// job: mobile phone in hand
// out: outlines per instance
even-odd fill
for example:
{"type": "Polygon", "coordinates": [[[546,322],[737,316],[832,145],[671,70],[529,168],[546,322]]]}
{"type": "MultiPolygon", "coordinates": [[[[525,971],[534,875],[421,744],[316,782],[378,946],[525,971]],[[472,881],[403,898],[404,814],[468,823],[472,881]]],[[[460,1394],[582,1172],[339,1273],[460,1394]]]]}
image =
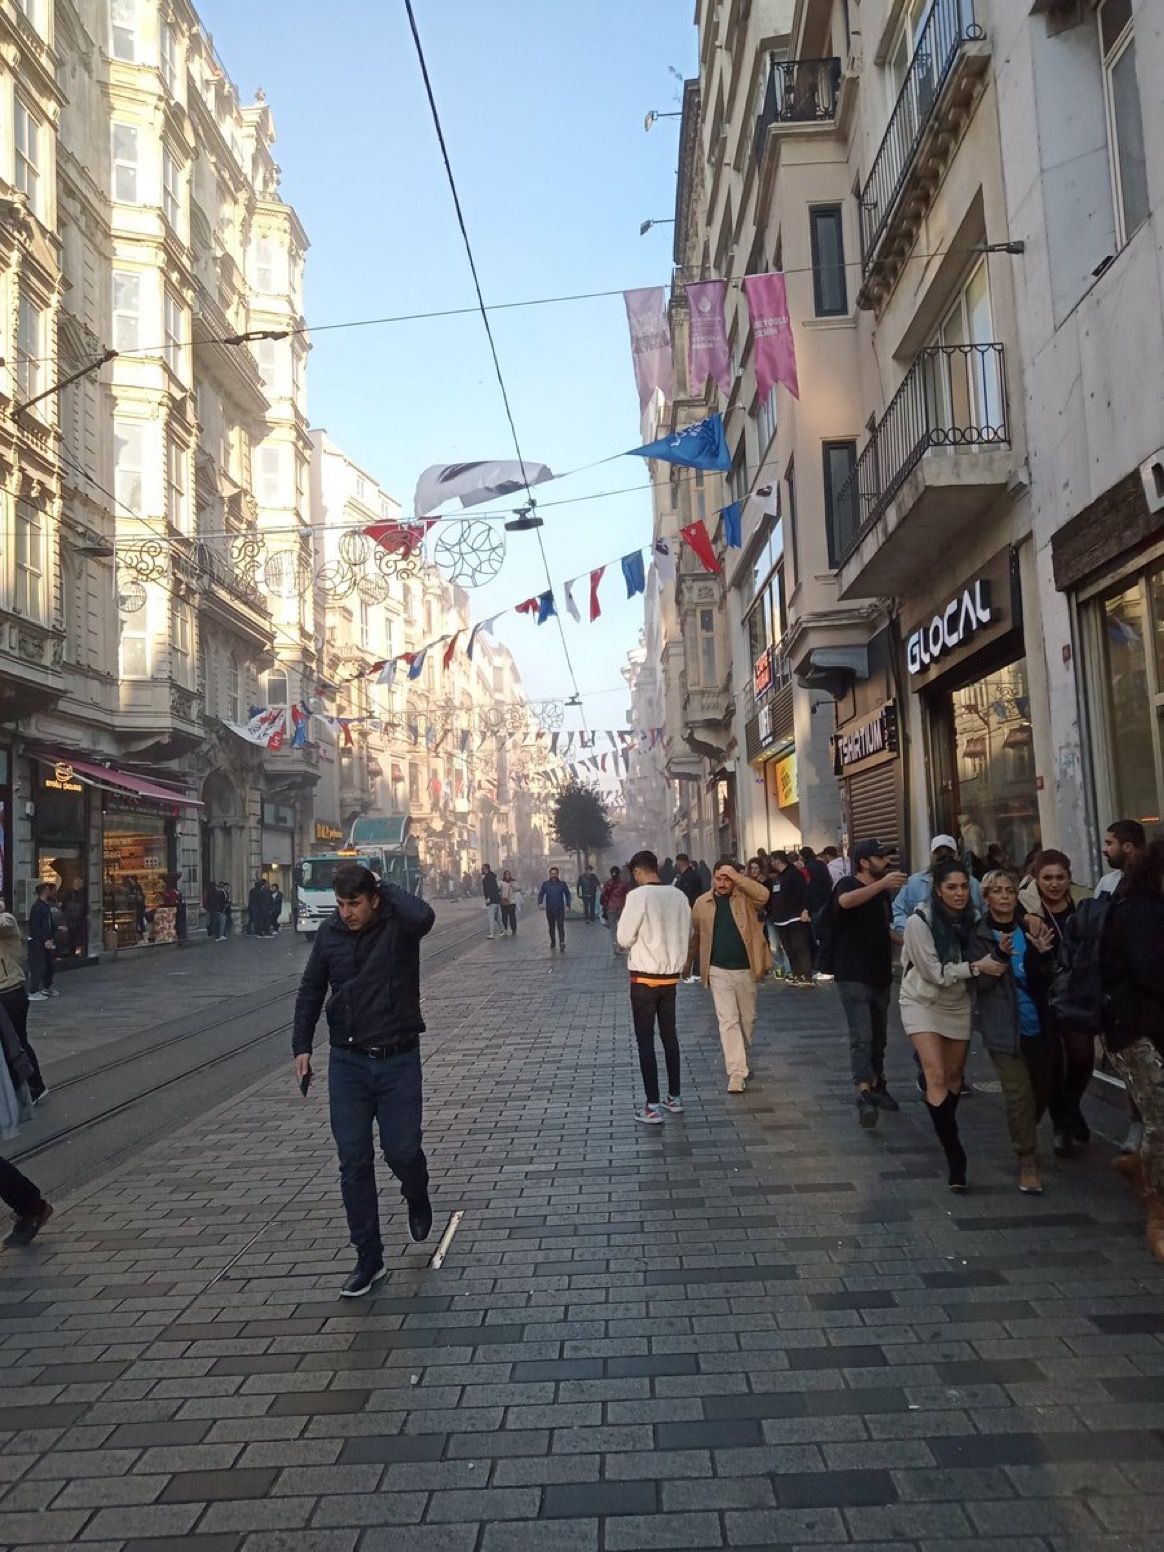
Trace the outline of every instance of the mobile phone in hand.
{"type": "Polygon", "coordinates": [[[300,1089],[303,1097],[307,1097],[313,1074],[310,1068],[303,1076],[300,1081],[300,1089]]]}

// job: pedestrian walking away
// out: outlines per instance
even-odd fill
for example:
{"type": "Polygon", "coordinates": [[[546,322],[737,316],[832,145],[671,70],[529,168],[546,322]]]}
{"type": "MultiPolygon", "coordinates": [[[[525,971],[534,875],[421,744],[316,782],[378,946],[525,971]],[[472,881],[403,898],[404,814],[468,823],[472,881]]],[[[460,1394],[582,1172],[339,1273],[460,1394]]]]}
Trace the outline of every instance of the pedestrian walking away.
{"type": "Polygon", "coordinates": [[[891,893],[904,885],[907,876],[891,868],[890,849],[873,839],[860,841],[852,849],[854,873],[841,878],[834,887],[825,931],[821,934],[823,968],[834,975],[848,1027],[851,1077],[856,1088],[857,1119],[864,1128],[876,1126],[881,1110],[895,1112],[900,1108],[887,1089],[884,1070],[889,1008],[892,984],[891,893]]]}
{"type": "Polygon", "coordinates": [[[701,881],[698,869],[692,862],[688,854],[679,852],[675,860],[675,871],[674,886],[682,891],[688,902],[689,906],[693,908],[696,900],[705,892],[705,887],[701,881]]]}
{"type": "Polygon", "coordinates": [[[621,952],[618,939],[618,929],[619,921],[629,893],[628,883],[623,877],[621,868],[612,866],[608,879],[603,886],[601,896],[601,906],[603,915],[611,934],[612,955],[617,955],[621,952]]]}
{"type": "Polygon", "coordinates": [[[1144,1121],[1140,1150],[1122,1162],[1122,1171],[1147,1208],[1147,1246],[1154,1258],[1164,1262],[1164,951],[1164,839],[1153,840],[1130,871],[1126,888],[1117,892],[1101,945],[1101,971],[1104,994],[1103,1038],[1110,1060],[1127,1086],[1144,1121]]]}
{"type": "Polygon", "coordinates": [[[252,936],[264,937],[268,934],[269,903],[266,882],[262,875],[257,875],[248,894],[248,910],[247,933],[252,936]]]}
{"type": "Polygon", "coordinates": [[[551,867],[547,878],[540,887],[537,904],[545,912],[549,934],[551,954],[557,946],[560,952],[565,952],[565,917],[571,903],[571,894],[557,867],[551,867]]]}
{"type": "MultiPolygon", "coordinates": [[[[1146,847],[1146,833],[1142,824],[1134,820],[1114,820],[1107,828],[1103,848],[1108,870],[1101,878],[1095,889],[1096,899],[1107,895],[1118,896],[1124,887],[1132,869],[1141,859],[1146,847]]],[[[1143,1134],[1143,1122],[1129,1089],[1128,1100],[1130,1117],[1128,1130],[1120,1150],[1121,1156],[1138,1155],[1142,1146],[1143,1134]]]]}
{"type": "Polygon", "coordinates": [[[425,1028],[420,1001],[420,940],[433,928],[433,908],[392,883],[380,882],[364,865],[348,862],[335,870],[336,912],[318,929],[296,998],[292,1048],[296,1075],[306,1092],[311,1080],[314,1031],[326,998],[330,1045],[329,1074],[330,1120],[338,1152],[341,1193],[357,1263],[340,1296],[362,1297],[385,1273],[375,1171],[373,1127],[377,1128],[384,1159],[399,1182],[407,1205],[410,1237],[419,1243],[429,1236],[432,1220],[427,1163],[422,1146],[422,1075],[419,1039],[425,1028]]]}
{"type": "Polygon", "coordinates": [[[768,918],[774,925],[790,969],[790,985],[805,987],[813,986],[812,971],[813,956],[810,918],[808,907],[808,885],[786,852],[778,851],[772,854],[773,886],[768,918]]]}
{"type": "Polygon", "coordinates": [[[481,871],[482,885],[487,921],[487,937],[492,940],[501,929],[502,924],[501,901],[501,891],[496,875],[489,865],[484,864],[481,871]]]}
{"type": "Polygon", "coordinates": [[[41,1001],[58,994],[53,987],[56,949],[53,903],[54,890],[50,884],[42,883],[36,886],[34,902],[29,912],[28,927],[29,988],[31,1001],[41,1001]]]}
{"type": "Polygon", "coordinates": [[[771,967],[771,954],[758,911],[767,905],[768,889],[740,871],[736,862],[725,858],[716,864],[711,891],[699,897],[692,912],[691,959],[697,959],[701,980],[712,992],[730,1093],[743,1093],[750,1073],[750,1049],[756,1021],[757,985],[771,967]]]}
{"type": "Polygon", "coordinates": [[[899,1009],[905,1030],[911,1040],[923,1070],[929,1114],[947,1161],[949,1188],[963,1192],[967,1187],[967,1161],[956,1119],[971,1034],[971,980],[984,975],[1000,979],[1007,967],[991,953],[972,960],[971,947],[977,915],[971,903],[970,876],[964,864],[952,857],[939,862],[934,870],[931,896],[918,905],[905,924],[899,1009]]]}
{"type": "Polygon", "coordinates": [[[636,1112],[636,1120],[646,1124],[661,1124],[663,1109],[675,1114],[682,1113],[680,1052],[676,1024],[676,990],[688,957],[691,932],[691,912],[684,895],[662,883],[656,854],[644,849],[631,858],[629,868],[636,887],[630,892],[617,925],[618,942],[628,956],[632,1018],[645,1096],[643,1108],[636,1112]],[[667,1098],[661,1100],[655,1044],[656,1026],[664,1053],[668,1084],[667,1098]]]}
{"type": "Polygon", "coordinates": [[[277,883],[271,887],[270,898],[270,921],[271,931],[277,935],[281,927],[281,918],[284,901],[282,890],[277,883]]]}
{"type": "Polygon", "coordinates": [[[597,874],[590,865],[580,874],[577,890],[583,906],[584,920],[587,924],[597,921],[597,903],[601,882],[597,874]]]}
{"type": "Polygon", "coordinates": [[[207,917],[207,935],[211,941],[223,941],[225,934],[225,918],[227,906],[226,892],[221,884],[211,883],[207,891],[206,899],[207,917]]]}
{"type": "Polygon", "coordinates": [[[26,986],[26,971],[18,922],[11,913],[3,912],[0,916],[0,1007],[11,1022],[17,1039],[28,1060],[30,1069],[28,1083],[31,1101],[35,1104],[43,1098],[47,1091],[36,1054],[28,1038],[28,1013],[30,1000],[26,986]]]}
{"type": "Polygon", "coordinates": [[[1100,903],[1089,897],[1089,891],[1072,883],[1070,859],[1061,851],[1045,848],[1033,861],[1030,877],[1020,889],[1019,900],[1029,917],[1040,917],[1052,931],[1052,948],[1040,961],[1040,993],[1048,1004],[1048,1030],[1058,1046],[1057,1073],[1048,1104],[1053,1123],[1055,1153],[1067,1158],[1089,1143],[1091,1132],[1080,1106],[1094,1073],[1099,1017],[1098,1004],[1092,1020],[1072,1018],[1069,1006],[1056,1006],[1058,989],[1069,979],[1085,918],[1093,917],[1096,923],[1105,912],[1108,896],[1100,903]],[[1076,921],[1077,909],[1086,906],[1082,916],[1076,921]]]}
{"type": "Polygon", "coordinates": [[[981,881],[986,910],[975,931],[970,950],[971,959],[991,953],[1003,963],[1007,972],[1000,978],[981,977],[974,985],[974,1028],[980,1034],[1002,1086],[1007,1125],[1019,1166],[1018,1190],[1025,1194],[1043,1194],[1037,1156],[1037,1127],[1048,1105],[1057,1067],[1057,1048],[1046,1027],[1046,1006],[1040,990],[1044,982],[1040,961],[1053,947],[1053,934],[1039,916],[1029,917],[1020,904],[1015,879],[1005,870],[990,870],[981,881]]]}
{"type": "Polygon", "coordinates": [[[520,892],[510,871],[506,868],[498,885],[501,923],[501,935],[505,936],[507,932],[514,938],[517,934],[518,903],[520,892]]]}

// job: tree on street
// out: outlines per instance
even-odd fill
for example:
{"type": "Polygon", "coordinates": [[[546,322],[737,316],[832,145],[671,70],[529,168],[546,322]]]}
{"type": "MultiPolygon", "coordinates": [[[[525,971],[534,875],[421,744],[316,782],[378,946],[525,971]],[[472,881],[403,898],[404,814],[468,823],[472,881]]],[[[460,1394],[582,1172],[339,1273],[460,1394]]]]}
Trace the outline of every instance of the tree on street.
{"type": "Polygon", "coordinates": [[[555,798],[552,817],[553,830],[556,841],[565,849],[574,852],[581,858],[587,853],[602,851],[611,845],[612,833],[606,802],[598,788],[572,780],[555,798]]]}

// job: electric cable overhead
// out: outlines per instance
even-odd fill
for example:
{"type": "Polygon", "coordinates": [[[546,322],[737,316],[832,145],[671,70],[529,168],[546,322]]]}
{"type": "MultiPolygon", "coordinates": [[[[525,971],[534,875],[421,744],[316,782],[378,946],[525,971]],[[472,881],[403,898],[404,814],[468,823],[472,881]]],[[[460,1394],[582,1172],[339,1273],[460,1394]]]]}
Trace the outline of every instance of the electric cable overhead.
{"type": "MultiPolygon", "coordinates": [[[[471,243],[425,56],[411,0],[404,0],[405,8],[440,152],[472,278],[481,317],[488,341],[493,364],[530,508],[536,507],[528,479],[519,439],[471,243]]],[[[581,709],[580,692],[561,616],[555,609],[555,617],[566,663],[574,693],[574,699],[581,709]]],[[[535,531],[548,589],[552,592],[553,583],[540,527],[535,531]]]]}

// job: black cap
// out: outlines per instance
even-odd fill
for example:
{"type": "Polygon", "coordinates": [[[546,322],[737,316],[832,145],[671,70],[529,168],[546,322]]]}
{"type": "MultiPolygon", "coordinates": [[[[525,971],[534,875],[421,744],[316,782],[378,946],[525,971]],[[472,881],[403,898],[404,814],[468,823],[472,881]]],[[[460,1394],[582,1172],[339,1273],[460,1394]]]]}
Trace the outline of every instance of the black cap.
{"type": "Polygon", "coordinates": [[[851,858],[854,865],[875,856],[887,857],[892,855],[893,848],[874,839],[860,841],[854,845],[851,852],[851,858]]]}

